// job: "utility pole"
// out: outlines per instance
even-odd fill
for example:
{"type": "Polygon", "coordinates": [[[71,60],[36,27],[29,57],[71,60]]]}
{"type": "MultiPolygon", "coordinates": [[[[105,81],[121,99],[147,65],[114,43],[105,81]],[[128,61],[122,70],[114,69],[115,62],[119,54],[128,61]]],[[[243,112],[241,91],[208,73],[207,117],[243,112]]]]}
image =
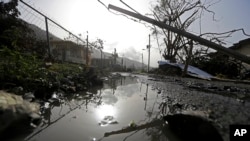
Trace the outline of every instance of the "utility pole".
{"type": "Polygon", "coordinates": [[[147,72],[149,73],[150,63],[150,33],[149,36],[149,43],[147,47],[148,49],[148,68],[147,72]]]}
{"type": "Polygon", "coordinates": [[[148,17],[123,9],[110,4],[109,3],[108,8],[119,12],[133,17],[141,20],[152,24],[158,26],[158,27],[166,29],[170,31],[178,34],[188,38],[194,41],[198,42],[202,45],[204,45],[216,50],[223,53],[233,57],[242,61],[246,63],[250,64],[250,57],[247,56],[237,52],[231,49],[229,49],[225,47],[198,36],[182,30],[171,26],[164,23],[165,22],[158,21],[148,17]]]}
{"type": "Polygon", "coordinates": [[[101,55],[101,69],[103,69],[103,54],[102,49],[100,49],[101,55]]]}
{"type": "Polygon", "coordinates": [[[45,18],[46,31],[47,43],[48,49],[48,53],[49,61],[51,58],[50,45],[49,33],[48,26],[48,20],[46,16],[45,18]]]}
{"type": "Polygon", "coordinates": [[[124,70],[123,67],[124,57],[124,53],[122,56],[121,66],[122,72],[124,70]]]}
{"type": "Polygon", "coordinates": [[[141,68],[142,70],[141,71],[143,72],[143,52],[142,55],[142,64],[141,68]]]}
{"type": "Polygon", "coordinates": [[[116,65],[116,60],[118,56],[116,52],[116,48],[114,48],[114,65],[116,65]]]}
{"type": "Polygon", "coordinates": [[[105,57],[105,53],[103,54],[104,60],[104,69],[106,66],[106,62],[105,57]]]}
{"type": "Polygon", "coordinates": [[[87,43],[86,48],[86,66],[88,67],[89,58],[88,57],[88,32],[87,30],[87,34],[86,43],[87,43]]]}

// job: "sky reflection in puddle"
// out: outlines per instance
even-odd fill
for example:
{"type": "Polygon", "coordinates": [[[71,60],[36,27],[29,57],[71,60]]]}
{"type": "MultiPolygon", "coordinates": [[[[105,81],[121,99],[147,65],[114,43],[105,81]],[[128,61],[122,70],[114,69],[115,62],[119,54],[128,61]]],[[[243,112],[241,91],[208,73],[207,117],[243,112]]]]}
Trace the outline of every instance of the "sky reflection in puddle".
{"type": "Polygon", "coordinates": [[[89,91],[86,96],[86,93],[79,94],[74,96],[70,96],[64,99],[60,105],[50,107],[45,118],[50,120],[45,122],[44,125],[35,130],[26,140],[35,141],[53,140],[68,141],[66,140],[83,141],[93,140],[113,141],[126,139],[129,140],[148,140],[152,141],[155,135],[160,136],[153,140],[162,139],[162,135],[158,135],[159,129],[155,128],[128,133],[118,134],[103,138],[105,133],[122,129],[128,126],[132,121],[138,124],[147,122],[159,116],[158,104],[160,99],[157,94],[157,91],[153,91],[148,85],[139,82],[137,77],[126,76],[106,81],[103,88],[94,89],[89,91]]]}
{"type": "Polygon", "coordinates": [[[108,116],[112,116],[115,117],[116,115],[115,116],[116,112],[116,108],[115,110],[114,106],[110,105],[102,105],[96,108],[96,113],[98,117],[98,118],[102,119],[108,116]]]}

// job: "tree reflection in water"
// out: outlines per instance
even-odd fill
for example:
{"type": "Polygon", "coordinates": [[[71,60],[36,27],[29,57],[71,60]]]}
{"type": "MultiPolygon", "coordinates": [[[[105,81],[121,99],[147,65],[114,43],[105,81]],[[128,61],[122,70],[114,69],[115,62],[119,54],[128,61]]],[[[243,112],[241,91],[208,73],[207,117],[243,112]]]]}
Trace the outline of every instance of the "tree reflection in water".
{"type": "MultiPolygon", "coordinates": [[[[123,140],[123,141],[128,140],[128,139],[142,130],[143,133],[149,137],[151,141],[162,141],[167,140],[166,135],[166,130],[168,134],[173,134],[168,129],[164,123],[162,119],[163,114],[165,114],[166,108],[165,102],[161,100],[156,92],[154,94],[156,95],[153,100],[150,96],[150,100],[148,96],[149,90],[149,84],[146,84],[140,83],[140,87],[139,89],[141,93],[145,93],[143,95],[143,99],[145,103],[144,105],[144,109],[146,113],[146,116],[144,120],[142,120],[135,125],[137,126],[129,126],[119,130],[104,133],[104,137],[108,137],[112,135],[122,134],[131,132],[131,134],[127,135],[123,140]],[[141,91],[145,89],[145,92],[141,91]],[[149,101],[151,103],[148,103],[148,99],[149,101]],[[146,86],[145,87],[145,88],[142,87],[146,86]]],[[[169,137],[176,141],[177,139],[171,135],[169,137]]],[[[152,90],[151,93],[152,95],[152,90]]],[[[101,140],[104,138],[100,139],[101,140]]]]}
{"type": "Polygon", "coordinates": [[[115,94],[115,92],[118,86],[123,85],[131,84],[135,83],[133,78],[118,77],[116,78],[111,78],[106,82],[105,82],[104,86],[93,87],[86,92],[74,93],[63,95],[58,93],[61,97],[55,100],[55,99],[51,100],[51,99],[46,102],[44,102],[42,107],[41,108],[41,115],[43,119],[41,125],[36,128],[33,133],[26,137],[25,140],[29,140],[33,137],[45,130],[49,127],[57,122],[77,109],[85,109],[86,112],[88,112],[88,106],[89,104],[93,104],[100,109],[98,113],[101,119],[102,118],[107,114],[110,115],[114,115],[115,110],[109,105],[103,105],[102,97],[103,91],[103,89],[111,89],[113,94],[115,94]]]}
{"type": "MultiPolygon", "coordinates": [[[[77,109],[81,109],[82,111],[89,112],[89,108],[94,107],[98,117],[100,119],[110,116],[114,117],[117,113],[116,108],[112,105],[112,101],[108,104],[106,100],[112,98],[123,97],[130,98],[136,94],[138,98],[141,98],[139,104],[143,105],[140,112],[146,114],[141,118],[144,119],[135,124],[138,126],[124,128],[120,130],[109,132],[107,132],[101,140],[107,137],[115,134],[132,133],[123,138],[123,140],[127,140],[136,135],[140,134],[141,132],[149,137],[151,141],[162,140],[166,138],[163,133],[164,133],[165,127],[161,119],[162,111],[163,107],[167,107],[162,105],[162,100],[159,94],[151,89],[149,84],[142,83],[138,83],[137,78],[135,77],[126,77],[122,76],[120,77],[111,78],[104,82],[103,87],[98,87],[88,90],[88,92],[83,92],[74,94],[70,94],[62,96],[57,103],[51,102],[49,106],[43,109],[42,114],[44,118],[43,124],[36,129],[31,135],[25,139],[28,140],[40,133],[44,130],[57,122],[77,109]],[[140,94],[143,98],[139,97],[140,94]]],[[[131,110],[131,114],[138,114],[131,110]]],[[[127,117],[133,117],[132,115],[127,117]]],[[[124,116],[123,114],[119,116],[124,116]]],[[[139,111],[138,107],[136,107],[139,111]]]]}

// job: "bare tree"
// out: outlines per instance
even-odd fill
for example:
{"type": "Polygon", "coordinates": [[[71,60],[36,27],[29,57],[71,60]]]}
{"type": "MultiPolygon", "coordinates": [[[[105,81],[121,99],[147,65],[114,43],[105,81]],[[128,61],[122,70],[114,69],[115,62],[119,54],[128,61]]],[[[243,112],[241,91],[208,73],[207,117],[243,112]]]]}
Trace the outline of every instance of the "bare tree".
{"type": "MultiPolygon", "coordinates": [[[[153,14],[156,19],[176,28],[183,30],[187,30],[194,21],[199,18],[199,14],[202,10],[204,6],[199,0],[158,0],[156,5],[153,6],[153,14]]],[[[180,35],[164,29],[158,29],[160,30],[155,30],[154,33],[156,33],[160,34],[164,36],[164,42],[166,46],[166,47],[163,53],[163,57],[171,62],[176,62],[176,58],[178,55],[178,51],[183,48],[187,48],[186,47],[189,42],[187,39],[180,35]]],[[[188,50],[187,53],[188,55],[188,50]]]]}
{"type": "MultiPolygon", "coordinates": [[[[219,0],[216,1],[212,0],[208,2],[205,0],[157,0],[157,2],[152,6],[153,8],[152,12],[155,19],[173,27],[186,31],[188,31],[191,25],[196,21],[200,20],[200,36],[208,39],[213,42],[223,45],[225,45],[225,39],[231,36],[234,32],[241,31],[246,36],[250,36],[242,29],[236,29],[222,33],[201,33],[201,18],[205,12],[211,14],[213,18],[210,20],[216,21],[215,16],[215,12],[208,9],[211,7],[221,1],[219,0]]],[[[199,55],[208,53],[209,49],[208,47],[196,48],[196,46],[201,46],[197,43],[194,43],[190,40],[178,34],[172,32],[165,29],[154,28],[153,29],[153,34],[160,35],[163,39],[164,44],[166,46],[162,55],[167,60],[171,62],[175,62],[178,60],[186,64],[183,75],[186,73],[188,64],[192,59],[193,55],[199,55]],[[196,49],[196,51],[193,50],[196,49]]]]}
{"type": "Polygon", "coordinates": [[[101,55],[100,58],[101,58],[100,65],[102,69],[103,67],[103,51],[102,51],[104,47],[104,45],[103,47],[104,41],[101,39],[97,38],[96,42],[95,40],[94,42],[95,43],[93,43],[95,48],[99,50],[100,50],[101,55]]]}

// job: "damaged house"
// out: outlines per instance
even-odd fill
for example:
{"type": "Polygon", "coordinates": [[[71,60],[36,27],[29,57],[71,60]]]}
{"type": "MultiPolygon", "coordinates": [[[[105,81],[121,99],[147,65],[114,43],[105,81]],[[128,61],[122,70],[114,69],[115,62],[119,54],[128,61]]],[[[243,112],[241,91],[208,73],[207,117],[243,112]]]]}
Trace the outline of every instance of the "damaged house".
{"type": "MultiPolygon", "coordinates": [[[[240,77],[243,78],[247,78],[250,74],[250,64],[244,63],[227,55],[220,52],[212,52],[204,56],[203,56],[194,62],[194,65],[205,71],[209,72],[210,74],[203,72],[197,68],[193,66],[189,65],[187,74],[191,76],[203,78],[207,79],[212,78],[212,75],[220,77],[221,76],[231,78],[236,78],[240,77]]],[[[177,73],[177,75],[180,75],[184,68],[184,64],[172,63],[171,63],[167,61],[159,61],[159,68],[163,70],[167,73],[169,74],[173,74],[177,73]]],[[[230,49],[250,57],[250,38],[239,41],[239,42],[234,44],[230,49]]]]}
{"type": "MultiPolygon", "coordinates": [[[[236,51],[249,57],[250,57],[250,38],[242,40],[237,43],[236,43],[231,47],[230,48],[236,51]]],[[[243,71],[245,70],[243,69],[250,70],[250,64],[242,63],[243,67],[243,68],[242,72],[243,71]]]]}

